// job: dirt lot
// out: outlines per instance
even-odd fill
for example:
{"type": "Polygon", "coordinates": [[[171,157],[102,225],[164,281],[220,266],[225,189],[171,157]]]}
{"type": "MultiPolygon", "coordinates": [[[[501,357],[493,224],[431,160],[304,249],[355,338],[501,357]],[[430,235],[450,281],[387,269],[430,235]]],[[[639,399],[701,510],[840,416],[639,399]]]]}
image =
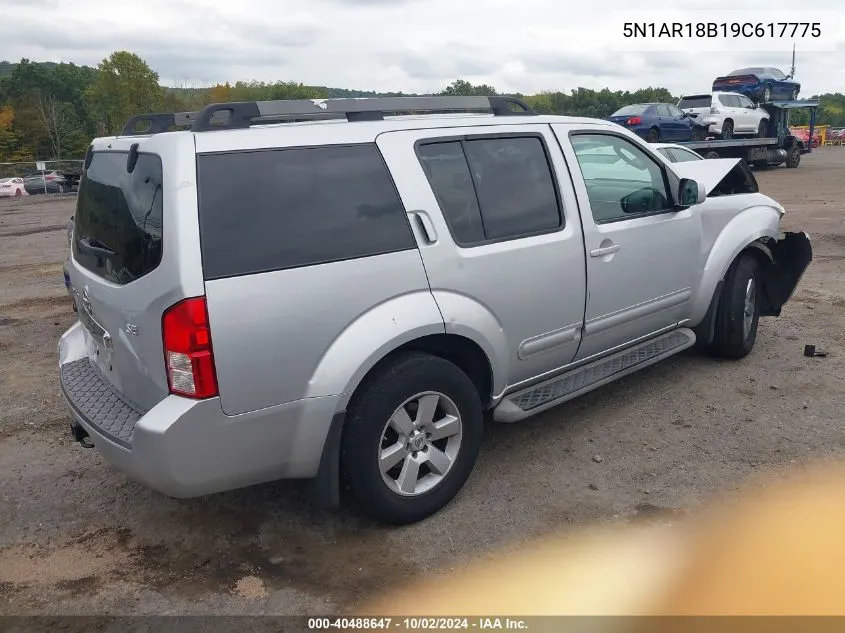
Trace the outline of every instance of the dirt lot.
{"type": "Polygon", "coordinates": [[[466,488],[445,511],[420,524],[397,530],[375,526],[352,510],[324,512],[311,507],[296,484],[278,483],[191,501],[170,500],[127,480],[94,452],[72,443],[56,377],[56,341],[74,319],[61,279],[61,263],[67,247],[64,225],[72,210],[72,200],[0,203],[0,593],[0,614],[49,613],[238,613],[311,614],[345,611],[376,592],[411,581],[419,571],[456,567],[467,558],[547,531],[596,522],[692,511],[711,491],[732,491],[745,476],[844,452],[845,432],[841,413],[845,326],[845,225],[843,221],[845,150],[832,147],[807,156],[800,167],[757,173],[762,189],[786,205],[785,228],[809,231],[816,257],[782,318],[762,321],[755,352],[742,362],[717,362],[686,353],[524,423],[489,427],[480,462],[466,488]],[[813,343],[828,353],[827,358],[804,358],[804,343],[813,343]]]}

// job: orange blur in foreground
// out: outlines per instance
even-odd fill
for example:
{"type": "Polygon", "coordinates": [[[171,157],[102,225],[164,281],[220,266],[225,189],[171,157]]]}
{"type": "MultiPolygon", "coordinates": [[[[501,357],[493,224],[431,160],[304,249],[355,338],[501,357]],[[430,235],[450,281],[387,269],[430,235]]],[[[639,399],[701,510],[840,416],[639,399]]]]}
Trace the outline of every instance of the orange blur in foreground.
{"type": "Polygon", "coordinates": [[[779,479],[777,483],[745,489],[737,502],[712,508],[701,520],[662,525],[586,530],[571,536],[556,536],[441,577],[412,580],[404,590],[384,596],[364,608],[366,614],[388,616],[415,615],[511,616],[526,615],[845,615],[845,466],[840,465],[779,479]]]}

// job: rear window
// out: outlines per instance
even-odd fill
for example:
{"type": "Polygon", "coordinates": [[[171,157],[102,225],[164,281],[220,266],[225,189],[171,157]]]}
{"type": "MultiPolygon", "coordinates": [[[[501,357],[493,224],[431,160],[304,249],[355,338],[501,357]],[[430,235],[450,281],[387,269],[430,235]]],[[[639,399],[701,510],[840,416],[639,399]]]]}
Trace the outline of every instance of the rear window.
{"type": "Polygon", "coordinates": [[[764,69],[759,67],[750,67],[748,68],[743,68],[732,71],[728,76],[739,76],[746,75],[763,74],[764,69]]]}
{"type": "Polygon", "coordinates": [[[636,104],[632,105],[626,106],[614,112],[611,116],[624,116],[639,115],[644,113],[650,106],[647,104],[636,104]]]}
{"type": "Polygon", "coordinates": [[[160,264],[162,255],[162,167],[160,158],[152,154],[140,153],[133,173],[126,172],[128,152],[95,152],[87,169],[80,180],[76,211],[74,215],[73,252],[76,261],[85,268],[112,283],[126,284],[151,272],[160,264]]]}
{"type": "Polygon", "coordinates": [[[711,104],[712,96],[709,94],[705,95],[684,96],[678,103],[677,107],[681,109],[698,108],[709,108],[711,104]]]}
{"type": "Polygon", "coordinates": [[[213,279],[279,270],[384,254],[417,247],[403,206],[380,154],[374,144],[252,151],[198,155],[198,171],[201,241],[205,278],[213,279]]]}

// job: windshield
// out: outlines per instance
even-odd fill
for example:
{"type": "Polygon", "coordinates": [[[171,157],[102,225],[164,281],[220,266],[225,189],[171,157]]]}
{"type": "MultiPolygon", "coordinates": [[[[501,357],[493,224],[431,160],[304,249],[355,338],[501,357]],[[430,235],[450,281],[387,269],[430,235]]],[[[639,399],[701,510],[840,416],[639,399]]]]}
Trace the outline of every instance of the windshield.
{"type": "Polygon", "coordinates": [[[162,169],[160,157],[140,152],[134,171],[127,173],[127,152],[94,152],[90,165],[80,180],[73,238],[73,255],[80,265],[103,278],[117,284],[128,283],[154,270],[162,259],[162,169]]]}
{"type": "Polygon", "coordinates": [[[710,108],[712,97],[709,93],[705,95],[692,95],[684,97],[678,102],[677,107],[681,109],[700,108],[710,108]]]}
{"type": "Polygon", "coordinates": [[[635,104],[626,106],[618,110],[610,116],[627,116],[638,115],[642,114],[649,108],[649,104],[635,104]]]}

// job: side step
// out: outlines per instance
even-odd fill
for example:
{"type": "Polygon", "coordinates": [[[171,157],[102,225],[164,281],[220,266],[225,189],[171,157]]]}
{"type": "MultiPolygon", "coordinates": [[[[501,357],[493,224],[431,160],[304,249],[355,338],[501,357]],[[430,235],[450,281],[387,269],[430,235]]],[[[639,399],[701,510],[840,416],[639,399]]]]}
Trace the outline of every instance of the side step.
{"type": "Polygon", "coordinates": [[[493,416],[495,421],[509,423],[518,421],[562,403],[682,351],[694,345],[696,340],[694,332],[687,328],[680,328],[575,369],[571,371],[506,396],[495,409],[493,416]]]}

